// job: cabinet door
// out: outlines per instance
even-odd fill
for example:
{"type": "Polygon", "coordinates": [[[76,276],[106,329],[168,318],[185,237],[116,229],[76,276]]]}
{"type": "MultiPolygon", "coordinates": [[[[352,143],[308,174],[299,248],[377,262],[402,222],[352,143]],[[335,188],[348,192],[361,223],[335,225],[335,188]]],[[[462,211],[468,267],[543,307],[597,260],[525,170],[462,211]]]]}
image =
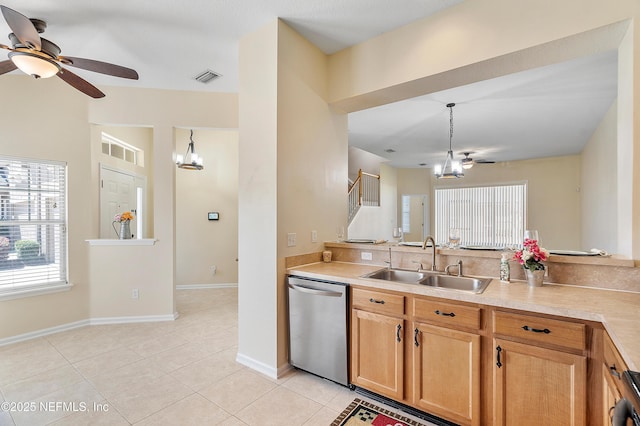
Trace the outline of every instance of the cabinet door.
{"type": "Polygon", "coordinates": [[[351,324],[351,377],[354,384],[399,401],[404,397],[403,381],[404,333],[404,320],[384,315],[358,310],[353,310],[351,324]]]}
{"type": "Polygon", "coordinates": [[[610,367],[605,364],[603,367],[603,416],[602,425],[611,425],[612,423],[613,410],[616,404],[621,399],[621,395],[615,383],[611,377],[610,367]]]}
{"type": "Polygon", "coordinates": [[[446,328],[416,323],[413,334],[413,385],[414,405],[421,409],[448,419],[460,424],[480,425],[480,368],[481,356],[479,335],[446,328]]]}
{"type": "Polygon", "coordinates": [[[494,419],[496,425],[543,425],[547,426],[584,425],[586,421],[586,357],[494,338],[494,419]]]}

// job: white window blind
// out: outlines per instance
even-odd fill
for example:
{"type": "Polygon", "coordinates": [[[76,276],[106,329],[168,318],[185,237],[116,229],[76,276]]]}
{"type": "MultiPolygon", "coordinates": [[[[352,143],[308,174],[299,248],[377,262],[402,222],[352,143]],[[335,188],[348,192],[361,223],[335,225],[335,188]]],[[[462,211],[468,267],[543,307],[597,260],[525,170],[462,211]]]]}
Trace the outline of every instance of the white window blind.
{"type": "Polygon", "coordinates": [[[435,190],[435,208],[436,244],[448,244],[449,229],[456,228],[460,230],[461,240],[460,244],[464,246],[513,247],[521,245],[526,221],[526,183],[516,184],[460,188],[443,188],[435,190]]]}
{"type": "Polygon", "coordinates": [[[54,162],[12,158],[0,156],[0,295],[40,287],[54,286],[67,283],[66,188],[66,164],[54,162]]]}
{"type": "Polygon", "coordinates": [[[411,196],[403,195],[401,199],[402,201],[402,227],[403,233],[411,233],[410,217],[411,219],[411,210],[410,206],[411,202],[411,196]]]}

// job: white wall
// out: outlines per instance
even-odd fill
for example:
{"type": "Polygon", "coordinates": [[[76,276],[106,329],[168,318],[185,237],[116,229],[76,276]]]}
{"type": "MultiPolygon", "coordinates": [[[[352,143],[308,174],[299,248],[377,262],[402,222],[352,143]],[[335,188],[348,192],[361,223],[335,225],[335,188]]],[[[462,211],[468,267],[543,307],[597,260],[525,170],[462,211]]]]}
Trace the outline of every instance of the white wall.
{"type": "MultiPolygon", "coordinates": [[[[238,278],[238,130],[194,129],[193,139],[195,143],[196,152],[203,157],[204,169],[199,171],[177,169],[176,174],[176,285],[223,284],[237,284],[238,278]],[[208,221],[207,212],[218,212],[221,218],[217,221],[208,221]],[[216,265],[216,274],[212,275],[210,267],[216,265]]],[[[176,129],[176,152],[184,154],[189,141],[190,133],[188,129],[176,129]]]]}

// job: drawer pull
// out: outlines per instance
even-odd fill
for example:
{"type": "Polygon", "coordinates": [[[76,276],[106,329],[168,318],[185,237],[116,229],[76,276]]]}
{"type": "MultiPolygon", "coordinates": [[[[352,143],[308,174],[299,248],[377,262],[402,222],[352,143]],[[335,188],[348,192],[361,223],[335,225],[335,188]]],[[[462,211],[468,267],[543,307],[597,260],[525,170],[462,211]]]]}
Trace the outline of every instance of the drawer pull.
{"type": "Polygon", "coordinates": [[[398,324],[397,327],[397,332],[396,336],[397,338],[397,342],[401,342],[401,340],[400,333],[402,328],[401,324],[398,324]]]}
{"type": "Polygon", "coordinates": [[[371,298],[368,300],[372,303],[383,304],[385,304],[385,301],[383,300],[377,300],[373,298],[371,298]]]}
{"type": "Polygon", "coordinates": [[[438,315],[443,316],[455,317],[455,313],[454,312],[446,313],[448,312],[443,312],[439,310],[435,310],[434,313],[438,315]]]}
{"type": "Polygon", "coordinates": [[[617,370],[615,366],[616,365],[609,366],[610,374],[618,379],[622,378],[621,377],[620,374],[617,370]]]}
{"type": "Polygon", "coordinates": [[[419,333],[419,329],[417,328],[415,328],[414,333],[414,343],[416,347],[419,347],[418,337],[419,333]]]}
{"type": "Polygon", "coordinates": [[[552,332],[550,330],[546,328],[544,329],[540,329],[532,328],[526,325],[522,327],[523,330],[537,333],[541,333],[548,334],[552,332]]]}
{"type": "Polygon", "coordinates": [[[502,349],[500,346],[498,346],[496,347],[497,355],[497,362],[496,364],[498,368],[501,368],[502,364],[501,361],[501,357],[500,357],[502,349]]]}

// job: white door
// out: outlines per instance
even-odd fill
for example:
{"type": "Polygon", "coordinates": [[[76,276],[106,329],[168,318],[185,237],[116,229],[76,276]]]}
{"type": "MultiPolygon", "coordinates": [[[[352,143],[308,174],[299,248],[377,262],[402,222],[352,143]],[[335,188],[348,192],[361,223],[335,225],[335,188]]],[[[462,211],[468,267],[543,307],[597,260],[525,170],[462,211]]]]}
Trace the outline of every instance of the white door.
{"type": "MultiPolygon", "coordinates": [[[[120,233],[119,225],[112,223],[115,215],[130,211],[137,217],[135,176],[125,173],[101,167],[100,206],[100,238],[118,238],[118,235],[114,229],[113,224],[120,233]]],[[[130,229],[135,233],[136,227],[136,219],[133,219],[130,229]]]]}

